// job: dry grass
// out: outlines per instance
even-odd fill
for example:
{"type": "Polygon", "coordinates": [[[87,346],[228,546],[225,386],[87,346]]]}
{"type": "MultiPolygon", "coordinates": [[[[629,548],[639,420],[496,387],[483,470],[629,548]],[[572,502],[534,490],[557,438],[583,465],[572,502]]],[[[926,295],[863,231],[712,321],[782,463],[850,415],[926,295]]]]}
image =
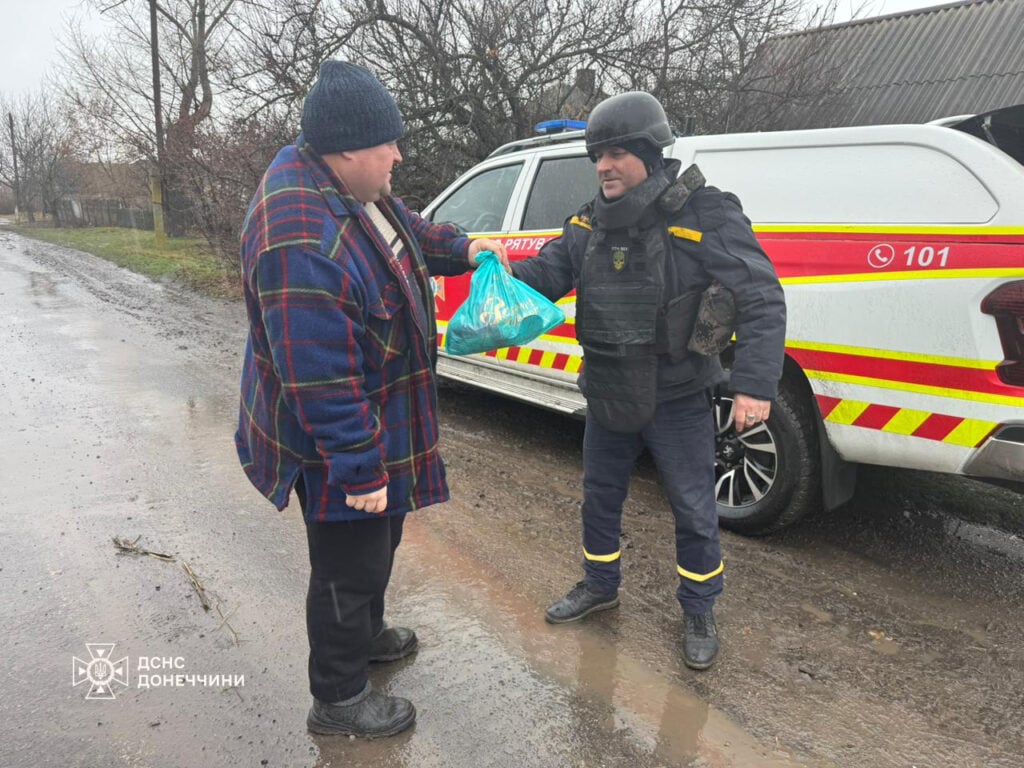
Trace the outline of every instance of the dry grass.
{"type": "Polygon", "coordinates": [[[228,274],[224,266],[202,239],[193,237],[167,238],[163,247],[158,247],[154,232],[110,227],[54,228],[48,224],[6,225],[11,230],[28,237],[87,252],[139,273],[160,280],[172,279],[177,280],[202,293],[220,297],[236,297],[240,295],[239,278],[234,272],[228,274]]]}

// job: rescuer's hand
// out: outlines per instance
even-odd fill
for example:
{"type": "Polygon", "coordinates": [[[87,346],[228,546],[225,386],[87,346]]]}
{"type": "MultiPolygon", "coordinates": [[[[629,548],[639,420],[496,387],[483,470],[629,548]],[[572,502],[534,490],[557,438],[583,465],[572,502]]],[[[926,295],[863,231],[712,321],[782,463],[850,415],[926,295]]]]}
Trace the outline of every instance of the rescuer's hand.
{"type": "Polygon", "coordinates": [[[771,405],[770,401],[757,399],[747,395],[736,393],[733,397],[733,412],[735,428],[738,433],[755,426],[768,418],[771,405]]]}

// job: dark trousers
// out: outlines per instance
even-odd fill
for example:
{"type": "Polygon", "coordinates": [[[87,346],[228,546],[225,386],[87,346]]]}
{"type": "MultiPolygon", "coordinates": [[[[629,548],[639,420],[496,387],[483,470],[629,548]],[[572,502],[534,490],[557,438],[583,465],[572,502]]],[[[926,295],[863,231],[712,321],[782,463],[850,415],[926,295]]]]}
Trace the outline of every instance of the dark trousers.
{"type": "MultiPolygon", "coordinates": [[[[392,569],[394,554],[401,540],[404,517],[368,516],[365,520],[316,523],[306,523],[311,572],[306,607],[307,630],[309,645],[309,677],[311,694],[324,703],[334,703],[353,697],[366,686],[370,639],[383,630],[384,600],[392,569]]],[[[301,506],[305,509],[305,486],[301,478],[295,487],[301,506]]]]}
{"type": "Polygon", "coordinates": [[[621,515],[635,461],[645,446],[653,456],[675,520],[676,560],[679,583],[677,598],[686,613],[703,613],[710,609],[723,586],[717,512],[715,501],[715,475],[714,464],[715,434],[710,398],[702,391],[694,395],[659,403],[653,418],[639,433],[610,432],[588,414],[585,427],[583,498],[582,514],[585,582],[592,591],[604,594],[615,592],[621,583],[620,562],[621,515]]]}

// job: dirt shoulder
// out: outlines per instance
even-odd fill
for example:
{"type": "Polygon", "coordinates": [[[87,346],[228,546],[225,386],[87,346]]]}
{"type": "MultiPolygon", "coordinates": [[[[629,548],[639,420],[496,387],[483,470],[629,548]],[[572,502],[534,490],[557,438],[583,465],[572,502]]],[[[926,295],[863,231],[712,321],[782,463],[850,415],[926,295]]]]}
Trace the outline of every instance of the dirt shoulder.
{"type": "MultiPolygon", "coordinates": [[[[904,508],[888,488],[905,485],[903,475],[874,469],[863,474],[861,491],[848,509],[816,518],[781,536],[758,540],[723,534],[728,587],[716,610],[724,642],[722,661],[708,673],[674,672],[686,686],[768,743],[775,741],[824,764],[870,766],[1016,766],[1024,749],[1024,628],[1020,575],[1022,547],[1010,536],[1002,553],[945,530],[952,525],[943,513],[904,508]]],[[[510,582],[534,597],[539,609],[579,578],[579,444],[583,428],[576,422],[450,386],[442,392],[443,433],[453,493],[463,502],[448,509],[444,534],[463,547],[507,568],[510,582]]],[[[672,527],[651,466],[643,464],[634,481],[624,520],[624,597],[621,609],[599,619],[605,630],[656,666],[674,670],[682,634],[674,592],[672,527]]]]}

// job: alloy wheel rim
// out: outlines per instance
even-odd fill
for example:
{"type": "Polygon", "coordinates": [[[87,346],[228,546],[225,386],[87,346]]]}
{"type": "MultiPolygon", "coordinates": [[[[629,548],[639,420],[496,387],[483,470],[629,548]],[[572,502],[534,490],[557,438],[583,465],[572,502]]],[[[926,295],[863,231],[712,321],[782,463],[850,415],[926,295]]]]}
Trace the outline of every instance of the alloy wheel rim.
{"type": "Polygon", "coordinates": [[[777,442],[771,428],[767,422],[762,422],[739,433],[735,431],[733,423],[734,410],[732,398],[722,397],[715,405],[716,444],[715,465],[716,480],[715,487],[716,500],[719,505],[729,508],[740,509],[757,503],[769,493],[777,481],[779,467],[777,442]]]}

